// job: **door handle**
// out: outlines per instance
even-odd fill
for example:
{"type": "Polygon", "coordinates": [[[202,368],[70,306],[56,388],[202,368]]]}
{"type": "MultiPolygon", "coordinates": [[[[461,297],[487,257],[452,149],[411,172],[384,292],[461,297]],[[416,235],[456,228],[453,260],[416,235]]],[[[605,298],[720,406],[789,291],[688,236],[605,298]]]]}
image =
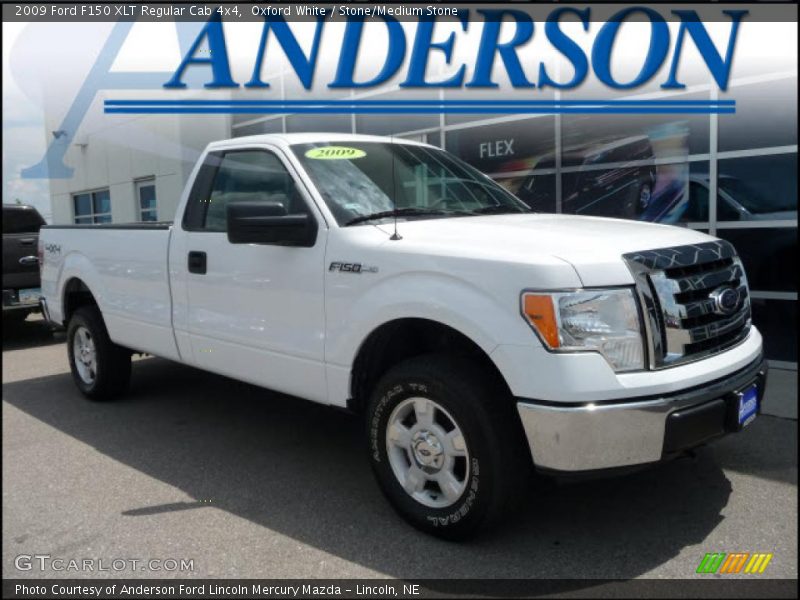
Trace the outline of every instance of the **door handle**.
{"type": "Polygon", "coordinates": [[[191,273],[202,274],[206,274],[207,270],[207,256],[205,252],[199,251],[190,251],[188,255],[188,271],[191,273]]]}
{"type": "Polygon", "coordinates": [[[23,238],[18,241],[20,241],[20,245],[27,246],[31,246],[35,244],[37,240],[37,238],[23,238]]]}
{"type": "Polygon", "coordinates": [[[38,256],[24,256],[19,259],[19,264],[23,266],[29,266],[33,265],[38,264],[38,256]]]}

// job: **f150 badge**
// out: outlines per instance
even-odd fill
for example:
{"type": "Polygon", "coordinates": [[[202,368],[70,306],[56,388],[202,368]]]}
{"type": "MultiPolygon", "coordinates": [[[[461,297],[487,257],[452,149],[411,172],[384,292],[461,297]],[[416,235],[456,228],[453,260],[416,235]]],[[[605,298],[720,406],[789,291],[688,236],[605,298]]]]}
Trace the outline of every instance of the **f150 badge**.
{"type": "Polygon", "coordinates": [[[368,273],[378,273],[378,266],[369,266],[358,263],[351,263],[334,261],[330,264],[329,269],[330,272],[337,271],[343,273],[351,273],[355,274],[368,273]]]}

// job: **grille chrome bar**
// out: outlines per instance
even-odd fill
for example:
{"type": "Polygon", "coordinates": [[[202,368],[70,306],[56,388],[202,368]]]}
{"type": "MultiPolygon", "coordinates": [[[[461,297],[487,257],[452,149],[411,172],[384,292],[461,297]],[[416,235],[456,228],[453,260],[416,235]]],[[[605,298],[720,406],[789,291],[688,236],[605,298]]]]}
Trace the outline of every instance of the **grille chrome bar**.
{"type": "Polygon", "coordinates": [[[650,367],[655,370],[700,359],[725,350],[739,343],[748,335],[751,324],[750,303],[746,275],[733,246],[726,241],[719,240],[706,243],[625,254],[623,258],[634,277],[645,318],[650,367]],[[728,304],[723,307],[718,296],[723,291],[728,304]]]}

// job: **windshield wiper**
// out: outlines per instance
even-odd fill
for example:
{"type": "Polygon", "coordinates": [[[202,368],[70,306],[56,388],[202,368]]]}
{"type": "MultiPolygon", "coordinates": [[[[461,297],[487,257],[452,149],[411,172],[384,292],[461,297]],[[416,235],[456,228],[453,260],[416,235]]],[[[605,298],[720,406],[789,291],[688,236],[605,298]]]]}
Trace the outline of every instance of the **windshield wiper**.
{"type": "Polygon", "coordinates": [[[471,214],[485,215],[494,214],[510,214],[514,213],[523,214],[533,211],[527,210],[519,210],[519,208],[511,206],[493,205],[491,206],[481,207],[470,211],[471,214]]]}
{"type": "Polygon", "coordinates": [[[448,214],[447,211],[432,209],[415,208],[410,207],[406,208],[400,208],[388,211],[383,211],[355,217],[344,224],[347,226],[378,219],[394,217],[415,216],[423,216],[448,214]]]}

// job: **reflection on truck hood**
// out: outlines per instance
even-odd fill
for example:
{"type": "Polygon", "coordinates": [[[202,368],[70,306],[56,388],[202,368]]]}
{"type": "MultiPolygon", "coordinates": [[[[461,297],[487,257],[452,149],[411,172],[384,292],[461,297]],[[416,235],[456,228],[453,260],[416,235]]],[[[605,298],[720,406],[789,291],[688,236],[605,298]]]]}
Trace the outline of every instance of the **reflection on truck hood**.
{"type": "Polygon", "coordinates": [[[631,284],[633,280],[621,258],[622,253],[704,242],[714,238],[700,232],[678,227],[607,218],[541,214],[505,215],[401,221],[397,227],[405,243],[416,252],[459,256],[503,257],[512,262],[535,261],[537,256],[557,257],[572,264],[578,273],[584,286],[617,285],[631,284]]]}

